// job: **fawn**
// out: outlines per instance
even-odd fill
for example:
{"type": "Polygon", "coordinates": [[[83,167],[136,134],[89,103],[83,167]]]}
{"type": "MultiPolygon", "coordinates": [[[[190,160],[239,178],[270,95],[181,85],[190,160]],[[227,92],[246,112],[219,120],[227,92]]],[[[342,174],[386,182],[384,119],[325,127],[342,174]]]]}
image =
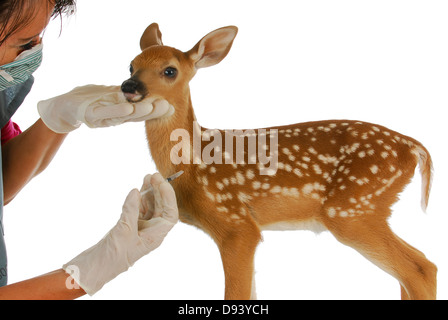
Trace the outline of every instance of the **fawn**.
{"type": "Polygon", "coordinates": [[[146,121],[146,130],[149,147],[157,168],[165,177],[182,170],[184,174],[172,183],[177,196],[181,221],[200,228],[212,237],[220,250],[225,276],[225,299],[255,299],[254,272],[254,255],[263,230],[279,230],[312,228],[329,231],[342,243],[352,247],[400,282],[402,299],[436,299],[436,267],[423,254],[396,236],[389,227],[387,220],[391,213],[390,206],[397,201],[398,195],[410,181],[418,163],[422,176],[422,207],[426,210],[432,177],[432,160],[426,148],[418,141],[378,125],[357,121],[337,120],[302,123],[274,128],[250,130],[233,134],[226,130],[207,130],[197,124],[190,96],[189,82],[199,69],[217,64],[228,54],[238,29],[232,26],[213,31],[200,40],[190,51],[184,52],[162,44],[161,35],[157,24],[151,24],[145,31],[140,42],[142,53],[131,62],[131,77],[123,83],[122,90],[128,100],[133,102],[145,99],[165,99],[174,106],[175,112],[167,117],[146,121]],[[242,138],[250,142],[258,139],[258,153],[240,148],[232,142],[242,138]],[[254,161],[261,151],[270,152],[275,168],[266,169],[265,164],[254,161]],[[180,142],[175,134],[179,129],[186,134],[180,142]],[[210,141],[212,135],[214,139],[211,147],[202,145],[201,141],[210,141]],[[226,137],[225,147],[217,142],[220,137],[226,137]],[[213,161],[202,159],[203,154],[208,154],[213,161]],[[240,162],[234,161],[235,153],[240,162]]]}

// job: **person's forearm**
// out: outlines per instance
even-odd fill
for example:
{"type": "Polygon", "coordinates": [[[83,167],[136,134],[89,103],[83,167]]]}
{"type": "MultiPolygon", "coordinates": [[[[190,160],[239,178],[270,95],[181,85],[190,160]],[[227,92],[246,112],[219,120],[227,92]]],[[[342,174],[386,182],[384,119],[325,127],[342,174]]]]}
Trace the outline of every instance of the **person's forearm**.
{"type": "Polygon", "coordinates": [[[2,148],[3,176],[4,198],[5,204],[9,203],[28,182],[44,170],[52,160],[66,136],[66,134],[57,134],[52,131],[39,119],[34,125],[18,136],[7,142],[2,148]]]}
{"type": "Polygon", "coordinates": [[[31,279],[5,286],[0,288],[0,300],[72,300],[80,297],[86,294],[84,290],[78,286],[71,276],[67,274],[64,270],[60,269],[44,275],[31,279]]]}

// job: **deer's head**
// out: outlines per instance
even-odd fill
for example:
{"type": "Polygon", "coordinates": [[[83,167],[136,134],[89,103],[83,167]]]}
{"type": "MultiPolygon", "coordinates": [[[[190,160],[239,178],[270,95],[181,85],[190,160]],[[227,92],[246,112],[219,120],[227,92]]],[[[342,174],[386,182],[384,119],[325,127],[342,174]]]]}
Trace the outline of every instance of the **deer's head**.
{"type": "Polygon", "coordinates": [[[137,102],[146,99],[165,99],[176,107],[180,102],[184,102],[189,93],[189,82],[196,73],[198,69],[215,65],[224,59],[230,50],[238,29],[233,26],[226,27],[218,29],[208,34],[199,41],[192,49],[186,52],[181,51],[172,47],[164,46],[162,40],[161,33],[157,24],[153,23],[146,29],[141,38],[140,45],[142,52],[131,63],[130,68],[131,76],[128,80],[124,81],[121,88],[128,101],[133,102],[137,102]]]}

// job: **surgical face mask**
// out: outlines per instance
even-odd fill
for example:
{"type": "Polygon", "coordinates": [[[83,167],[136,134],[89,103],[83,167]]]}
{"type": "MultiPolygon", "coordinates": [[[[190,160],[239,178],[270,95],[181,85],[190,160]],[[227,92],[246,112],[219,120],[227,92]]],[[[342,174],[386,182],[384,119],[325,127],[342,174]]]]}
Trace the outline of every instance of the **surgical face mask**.
{"type": "Polygon", "coordinates": [[[42,61],[42,51],[43,47],[42,42],[29,50],[27,50],[18,55],[16,59],[13,62],[0,66],[0,92],[12,86],[20,84],[26,81],[37,69],[40,65],[42,61]]]}

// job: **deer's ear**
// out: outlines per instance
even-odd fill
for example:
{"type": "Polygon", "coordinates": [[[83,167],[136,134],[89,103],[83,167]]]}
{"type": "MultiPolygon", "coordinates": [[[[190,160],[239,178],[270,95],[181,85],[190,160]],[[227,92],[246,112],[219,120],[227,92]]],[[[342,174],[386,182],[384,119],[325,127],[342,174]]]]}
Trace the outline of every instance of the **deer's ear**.
{"type": "Polygon", "coordinates": [[[162,35],[159,29],[159,27],[157,23],[152,23],[151,25],[147,27],[142,36],[140,42],[140,46],[142,51],[147,48],[151,46],[158,45],[163,45],[162,40],[162,35]]]}
{"type": "Polygon", "coordinates": [[[229,26],[215,30],[208,34],[203,38],[189,51],[187,53],[190,58],[195,63],[196,69],[203,68],[215,65],[224,59],[230,50],[238,31],[237,27],[233,26],[229,26]]]}

